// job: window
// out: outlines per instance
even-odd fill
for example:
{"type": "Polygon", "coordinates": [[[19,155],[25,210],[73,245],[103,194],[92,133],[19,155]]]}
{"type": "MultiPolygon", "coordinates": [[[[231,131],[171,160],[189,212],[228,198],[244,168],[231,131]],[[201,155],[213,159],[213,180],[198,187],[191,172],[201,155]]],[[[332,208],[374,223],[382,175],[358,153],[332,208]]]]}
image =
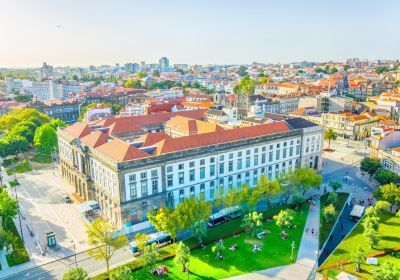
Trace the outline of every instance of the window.
{"type": "Polygon", "coordinates": [[[129,176],[129,182],[133,182],[136,181],[136,175],[134,174],[130,175],[129,176]]]}
{"type": "MultiPolygon", "coordinates": [[[[284,148],[283,151],[283,153],[282,157],[285,158],[286,158],[287,152],[287,148],[284,148]]],[[[285,143],[286,143],[286,142],[285,141],[285,143]]]]}
{"type": "Polygon", "coordinates": [[[293,155],[293,147],[290,147],[289,150],[289,157],[292,157],[293,155]]]}
{"type": "Polygon", "coordinates": [[[195,166],[195,162],[193,161],[192,160],[189,164],[189,167],[192,168],[195,166]]]}
{"type": "Polygon", "coordinates": [[[205,185],[206,184],[202,183],[200,185],[200,193],[204,193],[205,191],[205,185]]]}
{"type": "Polygon", "coordinates": [[[250,157],[246,157],[246,168],[250,167],[250,157]]]}
{"type": "Polygon", "coordinates": [[[262,148],[262,152],[265,152],[266,151],[266,147],[264,145],[262,148]]]}
{"type": "Polygon", "coordinates": [[[210,176],[215,176],[215,165],[210,165],[210,176]]]}
{"type": "Polygon", "coordinates": [[[131,220],[135,220],[137,217],[137,210],[135,206],[132,206],[130,209],[130,214],[131,220]]]}
{"type": "Polygon", "coordinates": [[[157,177],[158,175],[158,170],[155,169],[151,171],[151,177],[157,177]]]}
{"type": "Polygon", "coordinates": [[[262,155],[261,163],[264,164],[266,163],[266,155],[264,152],[262,155]]]}
{"type": "Polygon", "coordinates": [[[229,161],[228,168],[228,170],[229,172],[233,171],[233,161],[229,161]]]}
{"type": "Polygon", "coordinates": [[[250,175],[250,172],[246,172],[246,177],[247,179],[250,175]]]}
{"type": "Polygon", "coordinates": [[[290,143],[290,145],[293,145],[293,140],[291,140],[290,143]]]}
{"type": "Polygon", "coordinates": [[[194,181],[195,179],[195,170],[193,169],[192,168],[189,172],[189,181],[194,181]]]}
{"type": "Polygon", "coordinates": [[[147,177],[147,172],[142,172],[141,175],[141,179],[146,179],[147,177]]]}
{"type": "Polygon", "coordinates": [[[179,175],[179,184],[183,184],[184,182],[184,173],[183,172],[179,172],[178,177],[179,175]]]}
{"type": "Polygon", "coordinates": [[[300,153],[300,145],[296,146],[296,155],[299,155],[300,153]]]}
{"type": "Polygon", "coordinates": [[[246,150],[246,155],[250,155],[251,150],[250,152],[250,150],[246,150]]]}
{"type": "Polygon", "coordinates": [[[200,170],[200,179],[204,179],[205,177],[205,167],[201,167],[200,170]]]}
{"type": "Polygon", "coordinates": [[[238,157],[242,157],[242,151],[239,151],[238,153],[238,157]]]}
{"type": "Polygon", "coordinates": [[[272,162],[273,160],[273,152],[269,152],[269,162],[272,162]]]}
{"type": "Polygon", "coordinates": [[[237,168],[239,171],[242,167],[242,159],[238,159],[237,162],[237,168]]]}
{"type": "Polygon", "coordinates": [[[255,154],[259,153],[258,152],[258,148],[255,148],[254,151],[255,154]]]}
{"type": "Polygon", "coordinates": [[[152,182],[152,191],[153,193],[157,193],[158,191],[158,181],[157,179],[153,179],[152,182]]]}
{"type": "Polygon", "coordinates": [[[257,154],[254,158],[254,165],[257,166],[258,164],[258,156],[257,154]]]}
{"type": "Polygon", "coordinates": [[[224,155],[221,155],[219,158],[220,161],[224,161],[224,155]]]}
{"type": "Polygon", "coordinates": [[[233,185],[233,178],[234,177],[230,176],[228,178],[228,183],[230,187],[233,185]]]}
{"type": "Polygon", "coordinates": [[[253,171],[253,175],[256,176],[258,175],[258,170],[257,169],[253,171]]]}
{"type": "Polygon", "coordinates": [[[173,185],[173,175],[171,174],[167,176],[167,187],[172,187],[173,185]]]}
{"type": "Polygon", "coordinates": [[[130,190],[130,194],[131,198],[135,198],[137,195],[137,187],[136,183],[132,182],[129,184],[130,190]]]}
{"type": "Polygon", "coordinates": [[[280,143],[277,143],[276,146],[277,149],[281,148],[280,147],[280,143]]]}
{"type": "Polygon", "coordinates": [[[183,170],[184,168],[184,164],[179,164],[178,167],[179,170],[183,170]]]}
{"type": "Polygon", "coordinates": [[[148,190],[147,187],[147,181],[142,181],[141,184],[141,191],[142,195],[147,195],[148,190]]]}
{"type": "Polygon", "coordinates": [[[265,167],[261,168],[261,173],[264,174],[265,174],[265,167]]]}
{"type": "Polygon", "coordinates": [[[224,173],[224,163],[220,163],[219,166],[219,173],[222,174],[224,173]]]}
{"type": "Polygon", "coordinates": [[[203,159],[200,160],[200,165],[205,165],[205,160],[203,159]]]}
{"type": "Polygon", "coordinates": [[[230,153],[229,155],[229,159],[233,159],[233,153],[230,153]]]}
{"type": "Polygon", "coordinates": [[[211,158],[210,159],[210,163],[214,163],[215,162],[215,158],[213,157],[211,158]]]}
{"type": "Polygon", "coordinates": [[[279,160],[280,158],[280,150],[277,150],[276,153],[276,160],[279,160]]]}
{"type": "Polygon", "coordinates": [[[173,172],[173,166],[167,166],[167,173],[169,173],[173,172]]]}
{"type": "Polygon", "coordinates": [[[190,188],[190,195],[193,196],[194,196],[195,192],[195,188],[196,187],[192,186],[190,188]]]}
{"type": "Polygon", "coordinates": [[[211,181],[210,184],[210,198],[213,199],[214,197],[214,193],[215,189],[214,191],[215,186],[213,185],[215,185],[214,181],[211,181]]]}
{"type": "Polygon", "coordinates": [[[224,178],[220,178],[219,181],[219,186],[223,186],[224,184],[224,178]]]}
{"type": "Polygon", "coordinates": [[[273,145],[270,145],[269,148],[269,150],[273,150],[273,145]]]}

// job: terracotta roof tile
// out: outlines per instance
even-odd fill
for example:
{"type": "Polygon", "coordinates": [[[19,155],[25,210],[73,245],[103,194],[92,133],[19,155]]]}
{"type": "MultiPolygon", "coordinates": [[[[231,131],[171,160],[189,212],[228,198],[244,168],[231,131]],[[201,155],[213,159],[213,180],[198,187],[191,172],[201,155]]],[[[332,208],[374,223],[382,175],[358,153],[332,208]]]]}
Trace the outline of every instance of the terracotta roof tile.
{"type": "Polygon", "coordinates": [[[143,141],[144,142],[142,145],[143,147],[150,146],[151,146],[160,141],[164,139],[171,138],[169,135],[164,132],[159,132],[155,133],[150,133],[143,135],[139,137],[134,141],[139,142],[143,141]]]}
{"type": "Polygon", "coordinates": [[[91,132],[93,131],[93,129],[87,125],[80,122],[77,122],[63,129],[63,131],[77,138],[83,137],[87,135],[91,132]]]}
{"type": "Polygon", "coordinates": [[[97,147],[96,149],[100,152],[101,152],[107,156],[117,161],[125,161],[142,158],[150,156],[149,154],[133,146],[133,145],[118,139],[114,139],[110,141],[109,141],[104,144],[97,147]]]}
{"type": "Polygon", "coordinates": [[[101,132],[102,131],[95,131],[81,138],[81,142],[86,145],[95,148],[105,143],[106,143],[107,137],[107,135],[106,134],[101,132]]]}

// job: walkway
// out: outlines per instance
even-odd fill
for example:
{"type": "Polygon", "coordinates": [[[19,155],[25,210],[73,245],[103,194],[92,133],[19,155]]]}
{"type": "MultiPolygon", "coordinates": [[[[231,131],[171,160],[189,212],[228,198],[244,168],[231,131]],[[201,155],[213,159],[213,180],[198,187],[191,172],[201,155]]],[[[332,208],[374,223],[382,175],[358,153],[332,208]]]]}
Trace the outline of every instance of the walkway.
{"type": "Polygon", "coordinates": [[[6,257],[6,252],[4,250],[0,250],[0,261],[1,269],[3,270],[8,268],[9,267],[8,264],[6,257]]]}
{"type": "Polygon", "coordinates": [[[307,280],[317,260],[319,243],[318,234],[311,235],[311,229],[319,229],[320,213],[320,206],[318,202],[314,210],[310,209],[303,234],[298,252],[296,263],[294,264],[273,268],[228,278],[230,280],[246,280],[250,279],[253,280],[278,279],[287,280],[292,279],[307,280]]]}

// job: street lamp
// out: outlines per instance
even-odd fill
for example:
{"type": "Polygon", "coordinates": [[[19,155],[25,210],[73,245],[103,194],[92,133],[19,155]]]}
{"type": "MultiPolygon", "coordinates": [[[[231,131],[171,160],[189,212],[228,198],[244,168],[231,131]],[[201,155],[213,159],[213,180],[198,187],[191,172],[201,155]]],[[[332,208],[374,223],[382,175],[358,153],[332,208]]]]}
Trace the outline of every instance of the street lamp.
{"type": "Polygon", "coordinates": [[[76,247],[75,243],[72,239],[71,242],[73,244],[74,256],[75,267],[77,267],[77,262],[76,247]]]}

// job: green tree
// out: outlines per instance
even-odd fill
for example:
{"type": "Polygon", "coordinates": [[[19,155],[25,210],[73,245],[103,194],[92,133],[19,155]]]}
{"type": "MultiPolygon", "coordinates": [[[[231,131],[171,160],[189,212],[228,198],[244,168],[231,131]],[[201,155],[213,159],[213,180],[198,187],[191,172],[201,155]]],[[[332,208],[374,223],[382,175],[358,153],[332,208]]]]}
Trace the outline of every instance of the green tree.
{"type": "Polygon", "coordinates": [[[366,172],[371,176],[373,176],[378,169],[381,168],[380,160],[368,157],[365,157],[360,163],[360,169],[365,172],[366,172]]]}
{"type": "Polygon", "coordinates": [[[34,137],[34,143],[35,147],[37,147],[42,154],[49,155],[57,150],[58,143],[57,138],[56,130],[49,124],[44,124],[36,129],[34,137]]]}
{"type": "Polygon", "coordinates": [[[0,117],[0,130],[6,131],[9,130],[15,126],[19,121],[20,120],[16,117],[12,115],[5,115],[0,117]]]}
{"type": "Polygon", "coordinates": [[[234,92],[238,94],[252,95],[254,93],[256,84],[256,81],[252,79],[248,76],[246,76],[242,78],[239,84],[234,87],[234,92]]]}
{"type": "Polygon", "coordinates": [[[62,128],[66,126],[65,122],[57,118],[58,119],[54,119],[49,122],[49,124],[53,129],[57,130],[57,128],[62,128]]]}
{"type": "Polygon", "coordinates": [[[18,206],[17,201],[11,198],[5,188],[4,188],[0,190],[0,216],[2,217],[4,226],[6,226],[7,225],[7,221],[13,218],[14,217],[18,214],[18,206]]]}
{"type": "Polygon", "coordinates": [[[293,219],[293,211],[291,210],[281,210],[277,215],[273,216],[273,219],[276,220],[276,225],[282,228],[283,228],[291,223],[293,219]]]}
{"type": "Polygon", "coordinates": [[[110,223],[102,218],[96,218],[91,225],[87,226],[88,245],[95,246],[95,248],[88,251],[88,254],[100,260],[105,260],[106,264],[107,271],[109,271],[109,263],[112,257],[116,250],[122,248],[128,244],[128,238],[124,235],[120,235],[114,238],[113,237],[113,229],[110,223]]]}
{"type": "Polygon", "coordinates": [[[222,252],[225,250],[224,244],[221,242],[217,242],[212,248],[212,252],[215,253],[216,253],[216,258],[218,259],[222,258],[221,257],[222,252]]]}
{"type": "Polygon", "coordinates": [[[174,241],[175,241],[177,236],[180,229],[179,224],[177,221],[179,218],[176,214],[173,209],[163,207],[158,210],[159,211],[154,211],[149,214],[148,213],[148,218],[151,223],[156,229],[158,231],[163,231],[169,234],[173,240],[174,241]]]}
{"type": "Polygon", "coordinates": [[[89,279],[88,274],[82,267],[76,267],[69,269],[63,276],[62,280],[87,280],[89,279]]]}
{"type": "Polygon", "coordinates": [[[303,196],[307,190],[310,189],[315,189],[321,185],[322,181],[322,176],[318,175],[314,169],[307,167],[300,167],[296,168],[293,174],[294,178],[294,182],[298,191],[303,193],[303,196]]]}
{"type": "Polygon", "coordinates": [[[269,181],[267,177],[263,174],[258,181],[253,191],[253,195],[255,195],[259,198],[263,198],[265,201],[268,207],[272,204],[272,199],[278,195],[281,191],[281,186],[279,182],[277,181],[269,181]]]}
{"type": "Polygon", "coordinates": [[[365,252],[361,246],[359,246],[352,252],[351,257],[351,261],[356,264],[356,271],[359,272],[360,272],[361,266],[361,264],[365,262],[366,256],[365,252]]]}
{"type": "Polygon", "coordinates": [[[342,187],[342,186],[341,182],[337,181],[331,181],[330,180],[329,185],[334,191],[335,192],[342,187]]]}
{"type": "Polygon", "coordinates": [[[4,137],[0,139],[0,156],[4,157],[12,155],[16,156],[19,153],[27,150],[29,146],[28,140],[24,137],[18,135],[10,134],[9,134],[4,137]]]}
{"type": "Polygon", "coordinates": [[[374,195],[378,198],[382,197],[382,199],[388,202],[392,205],[392,209],[396,204],[400,204],[400,189],[397,185],[393,183],[388,183],[390,184],[387,184],[380,186],[376,194],[374,195]]]}
{"type": "Polygon", "coordinates": [[[8,135],[18,135],[23,137],[26,138],[29,143],[33,143],[34,134],[37,128],[36,124],[32,123],[34,122],[27,121],[23,121],[18,123],[9,131],[8,135]]]}
{"type": "Polygon", "coordinates": [[[382,264],[376,269],[372,271],[373,279],[376,280],[393,280],[400,279],[400,267],[392,262],[388,261],[387,261],[382,264]]]}
{"type": "Polygon", "coordinates": [[[328,222],[332,222],[336,214],[336,210],[334,205],[333,204],[329,204],[323,208],[323,215],[326,221],[328,222]]]}
{"type": "Polygon", "coordinates": [[[377,230],[373,229],[374,228],[370,228],[368,229],[364,229],[363,235],[367,243],[369,244],[370,248],[372,248],[378,244],[378,235],[377,230]]]}
{"type": "Polygon", "coordinates": [[[242,220],[241,228],[243,228],[250,232],[253,237],[256,235],[257,231],[260,227],[262,224],[262,213],[258,213],[255,211],[244,215],[244,216],[242,220]]]}
{"type": "Polygon", "coordinates": [[[111,271],[110,276],[110,280],[134,280],[133,277],[132,275],[131,277],[131,270],[126,266],[121,266],[111,271]]]}
{"type": "Polygon", "coordinates": [[[382,213],[382,212],[386,210],[390,210],[391,204],[389,202],[381,200],[380,200],[376,202],[374,208],[375,209],[377,214],[375,215],[378,215],[382,213]]]}
{"type": "Polygon", "coordinates": [[[337,203],[338,199],[338,194],[333,192],[332,192],[330,193],[329,193],[327,198],[326,200],[326,204],[333,204],[335,205],[337,203]]]}
{"type": "Polygon", "coordinates": [[[207,223],[204,221],[206,220],[198,220],[193,223],[192,228],[191,226],[193,236],[198,240],[199,244],[202,244],[203,238],[207,236],[207,223]]]}
{"type": "Polygon", "coordinates": [[[174,217],[177,219],[175,220],[179,225],[179,229],[185,229],[189,228],[195,221],[204,220],[208,218],[211,214],[211,207],[210,203],[206,202],[203,197],[197,199],[193,197],[191,197],[184,200],[180,203],[178,205],[174,210],[174,217]]]}
{"type": "Polygon", "coordinates": [[[399,181],[399,176],[395,173],[390,170],[381,168],[377,169],[374,175],[374,177],[380,184],[384,184],[395,183],[399,181]]]}
{"type": "Polygon", "coordinates": [[[150,245],[145,246],[144,250],[143,251],[142,258],[144,265],[150,267],[151,270],[153,266],[153,265],[158,262],[161,258],[156,243],[153,243],[150,245]]]}
{"type": "Polygon", "coordinates": [[[72,77],[73,80],[78,81],[79,81],[79,79],[77,75],[75,73],[72,77]]]}
{"type": "Polygon", "coordinates": [[[137,75],[138,79],[143,79],[141,78],[147,77],[147,73],[142,71],[140,72],[138,72],[137,75]]]}
{"type": "Polygon", "coordinates": [[[137,244],[137,247],[138,251],[142,252],[144,248],[147,244],[148,240],[149,242],[149,237],[144,233],[139,233],[135,235],[135,240],[137,244]]]}
{"type": "Polygon", "coordinates": [[[130,78],[132,79],[128,79],[124,84],[124,87],[127,88],[143,88],[141,80],[130,78]]]}
{"type": "Polygon", "coordinates": [[[176,249],[175,254],[174,260],[175,264],[179,264],[182,265],[182,272],[186,272],[187,271],[187,267],[186,266],[189,262],[190,254],[190,250],[188,246],[181,242],[179,242],[176,249]]]}
{"type": "Polygon", "coordinates": [[[337,133],[332,129],[334,128],[327,128],[329,129],[325,130],[324,135],[324,139],[328,141],[328,148],[330,148],[331,141],[333,140],[333,141],[337,139],[337,133]]]}

